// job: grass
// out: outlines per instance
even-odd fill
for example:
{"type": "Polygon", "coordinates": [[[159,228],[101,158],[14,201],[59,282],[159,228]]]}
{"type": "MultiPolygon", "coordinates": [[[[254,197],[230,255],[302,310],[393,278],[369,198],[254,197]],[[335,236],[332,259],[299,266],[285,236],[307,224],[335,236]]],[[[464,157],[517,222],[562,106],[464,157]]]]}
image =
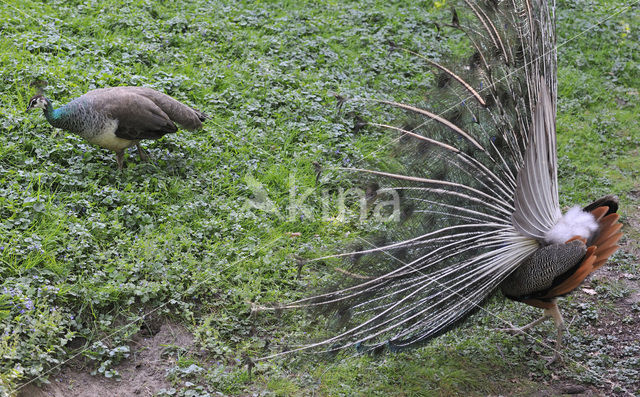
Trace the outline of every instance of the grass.
{"type": "MultiPolygon", "coordinates": [[[[433,76],[410,54],[389,51],[389,41],[433,58],[456,43],[438,41],[433,23],[447,16],[431,2],[337,1],[313,2],[138,1],[72,2],[51,0],[46,2],[0,2],[0,114],[0,325],[0,394],[47,372],[83,349],[88,369],[117,378],[116,366],[131,338],[153,318],[168,319],[188,327],[206,354],[179,360],[171,378],[180,395],[197,392],[345,395],[428,395],[530,393],[552,378],[539,355],[546,352],[537,342],[486,331],[503,324],[478,314],[465,326],[415,351],[381,357],[300,358],[288,357],[258,363],[249,380],[243,356],[263,356],[265,341],[283,344],[300,338],[309,320],[299,313],[254,318],[249,303],[287,302],[303,295],[309,284],[322,283],[324,274],[306,269],[299,279],[296,257],[332,244],[356,229],[356,221],[334,222],[335,207],[322,217],[322,191],[342,184],[326,171],[317,190],[314,161],[327,168],[360,162],[386,141],[379,131],[354,132],[353,111],[370,121],[387,122],[395,118],[392,109],[351,101],[338,113],[334,93],[359,98],[383,97],[415,104],[420,89],[431,84],[433,76]],[[54,133],[41,115],[24,113],[34,80],[48,81],[47,96],[60,105],[93,88],[122,85],[149,85],[212,115],[203,132],[182,132],[145,145],[155,162],[143,163],[131,152],[124,173],[116,173],[114,155],[65,132],[54,133]],[[185,371],[197,362],[203,371],[185,371]],[[197,379],[192,386],[185,386],[183,379],[197,379]]],[[[558,7],[558,42],[571,41],[560,47],[558,137],[562,204],[583,203],[608,192],[621,196],[625,213],[630,192],[638,189],[639,105],[639,10],[637,6],[597,25],[625,2],[561,1],[558,7]]],[[[522,323],[538,315],[533,309],[495,299],[488,307],[513,323],[522,323]]],[[[582,367],[569,365],[562,375],[602,386],[602,380],[589,378],[582,367]]],[[[580,306],[568,297],[568,313],[582,313],[580,306]]],[[[588,367],[588,358],[577,356],[577,362],[588,367]]],[[[613,362],[596,368],[619,369],[613,362]]]]}

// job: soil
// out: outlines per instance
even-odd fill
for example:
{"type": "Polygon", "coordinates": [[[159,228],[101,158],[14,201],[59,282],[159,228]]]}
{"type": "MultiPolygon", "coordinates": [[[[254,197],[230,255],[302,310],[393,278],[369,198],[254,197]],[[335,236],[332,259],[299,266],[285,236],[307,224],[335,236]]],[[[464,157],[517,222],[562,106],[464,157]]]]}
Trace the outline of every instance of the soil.
{"type": "Polygon", "coordinates": [[[183,327],[175,324],[166,323],[162,324],[154,335],[144,334],[138,334],[134,339],[131,346],[131,355],[116,367],[121,376],[120,380],[108,379],[101,375],[93,377],[86,368],[74,368],[70,366],[65,367],[57,374],[49,379],[50,383],[41,387],[33,385],[28,385],[20,390],[18,397],[112,397],[151,396],[163,389],[168,389],[172,386],[166,379],[167,371],[175,365],[175,358],[171,355],[163,355],[168,346],[190,349],[194,342],[193,336],[183,327]]]}

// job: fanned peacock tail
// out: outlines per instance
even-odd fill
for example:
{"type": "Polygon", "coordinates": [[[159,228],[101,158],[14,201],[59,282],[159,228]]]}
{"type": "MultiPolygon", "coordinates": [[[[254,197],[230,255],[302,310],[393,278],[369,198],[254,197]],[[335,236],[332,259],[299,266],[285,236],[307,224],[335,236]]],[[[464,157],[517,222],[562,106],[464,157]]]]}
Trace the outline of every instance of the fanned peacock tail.
{"type": "Polygon", "coordinates": [[[468,39],[470,55],[457,66],[445,65],[422,57],[438,76],[425,106],[418,107],[389,101],[380,101],[413,114],[413,128],[371,124],[397,136],[397,145],[383,169],[349,169],[363,185],[379,189],[370,196],[369,205],[395,195],[400,205],[400,220],[383,233],[386,241],[363,239],[360,250],[332,256],[347,258],[348,264],[342,284],[334,290],[292,303],[286,307],[317,307],[336,313],[342,328],[332,337],[304,348],[335,349],[356,346],[367,350],[387,346],[397,349],[423,342],[450,329],[477,309],[520,264],[545,242],[545,233],[555,225],[561,216],[558,200],[555,125],[556,99],[556,66],[554,4],[539,0],[511,1],[461,1],[452,11],[452,18],[446,29],[463,31],[468,39]]]}

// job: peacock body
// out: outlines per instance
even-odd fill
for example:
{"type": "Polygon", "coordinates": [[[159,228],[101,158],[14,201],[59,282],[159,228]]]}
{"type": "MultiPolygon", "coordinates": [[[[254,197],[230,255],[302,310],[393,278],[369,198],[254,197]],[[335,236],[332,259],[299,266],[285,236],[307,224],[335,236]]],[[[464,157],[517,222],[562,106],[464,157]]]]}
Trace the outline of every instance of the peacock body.
{"type": "Polygon", "coordinates": [[[384,192],[394,192],[399,205],[399,220],[385,231],[383,238],[361,239],[359,249],[330,257],[346,257],[348,266],[339,285],[326,292],[292,303],[288,307],[317,307],[333,312],[344,326],[334,336],[303,348],[345,348],[353,345],[365,350],[383,348],[400,349],[417,345],[450,330],[476,310],[498,289],[510,298],[545,310],[543,318],[552,317],[558,328],[558,347],[564,327],[556,299],[574,290],[592,272],[603,265],[616,248],[620,237],[617,198],[608,195],[584,207],[575,206],[563,215],[560,208],[558,192],[555,119],[556,111],[556,71],[555,4],[542,0],[467,0],[456,3],[447,29],[464,32],[470,49],[468,59],[458,68],[424,59],[438,74],[427,105],[419,107],[388,101],[380,102],[403,109],[414,116],[409,128],[370,123],[397,135],[397,147],[385,160],[385,169],[348,169],[360,186],[376,186],[369,203],[384,199],[384,192]]]}

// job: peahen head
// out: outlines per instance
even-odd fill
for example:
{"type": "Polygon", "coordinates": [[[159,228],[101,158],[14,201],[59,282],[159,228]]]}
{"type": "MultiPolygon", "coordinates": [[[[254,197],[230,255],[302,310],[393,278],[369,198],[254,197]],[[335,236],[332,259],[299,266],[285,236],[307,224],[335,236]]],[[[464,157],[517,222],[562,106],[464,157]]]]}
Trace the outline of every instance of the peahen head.
{"type": "Polygon", "coordinates": [[[30,99],[27,111],[34,108],[40,108],[46,111],[49,106],[51,106],[51,102],[45,97],[41,94],[37,94],[30,99]]]}

